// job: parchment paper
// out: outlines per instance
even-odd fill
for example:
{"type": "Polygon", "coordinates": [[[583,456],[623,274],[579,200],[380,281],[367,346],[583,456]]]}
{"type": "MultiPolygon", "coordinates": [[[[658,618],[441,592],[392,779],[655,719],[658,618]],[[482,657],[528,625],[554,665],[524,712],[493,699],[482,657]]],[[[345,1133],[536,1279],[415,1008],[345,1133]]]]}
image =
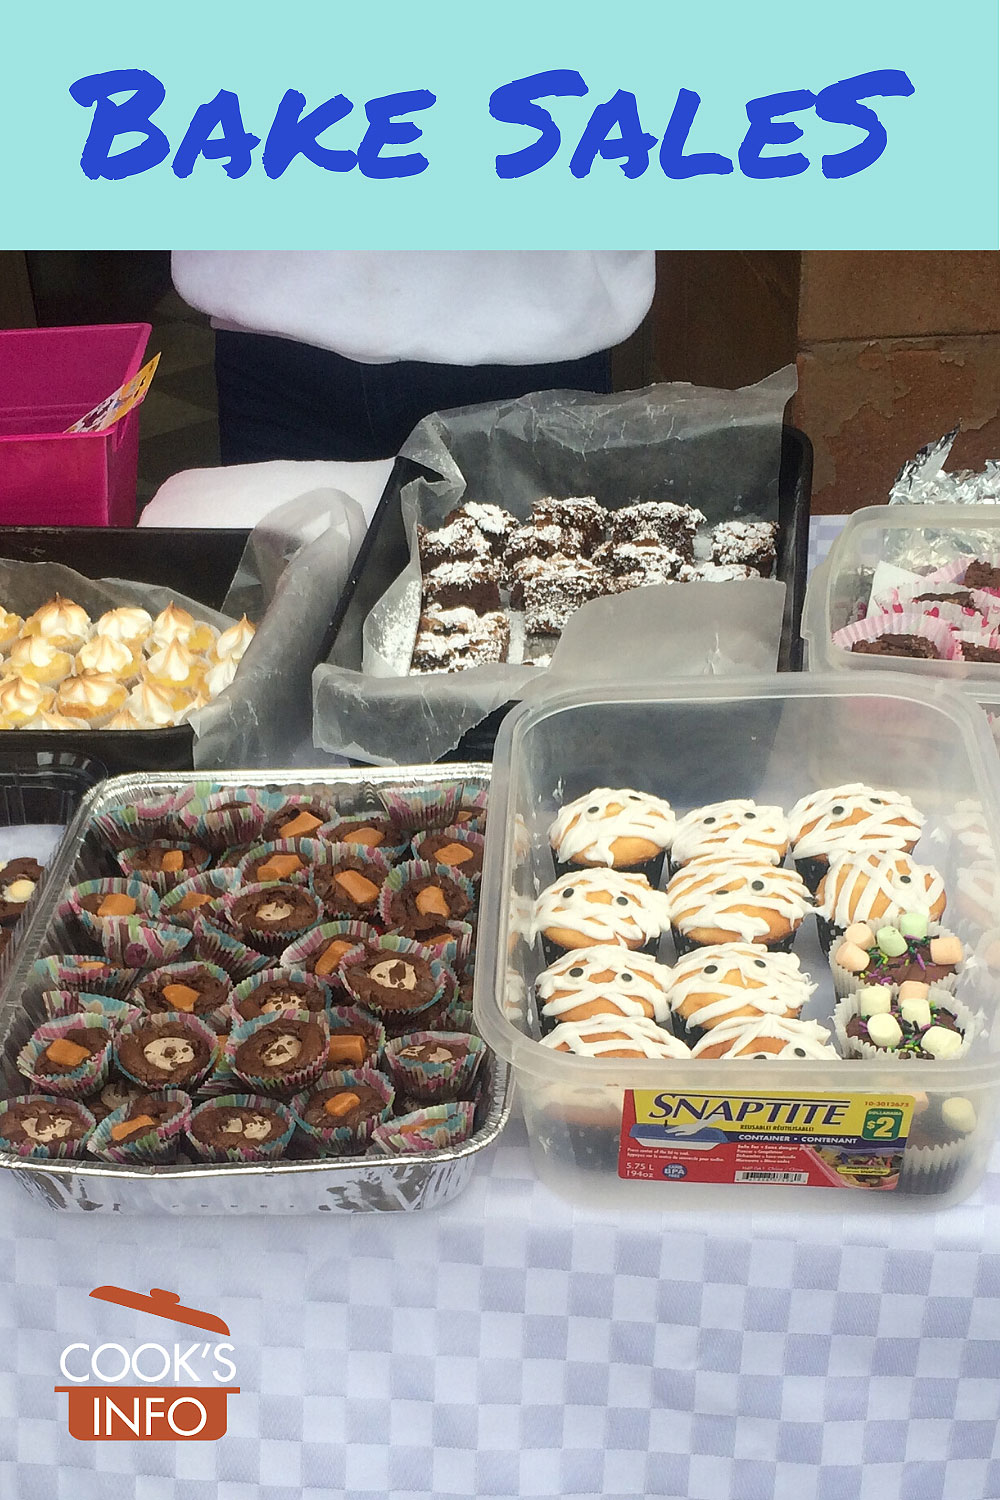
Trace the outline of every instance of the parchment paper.
{"type": "MultiPolygon", "coordinates": [[[[535,500],[550,496],[594,495],[611,510],[641,500],[666,500],[698,506],[710,525],[732,517],[777,520],[782,414],[795,388],[795,369],[789,368],[736,392],[671,383],[613,395],[553,391],[435,414],[418,424],[401,453],[442,477],[415,480],[401,492],[402,516],[411,547],[411,562],[371,612],[364,626],[361,672],[324,662],[314,673],[314,737],[317,748],[382,765],[440,759],[479,721],[532,686],[538,692],[548,674],[532,667],[505,665],[476,668],[453,674],[405,676],[415,636],[420,596],[420,574],[415,542],[416,521],[436,527],[463,498],[495,503],[526,519],[535,500]]],[[[667,638],[656,641],[656,654],[668,676],[716,670],[750,670],[763,651],[773,667],[780,637],[782,584],[752,590],[745,640],[729,634],[733,615],[720,608],[723,584],[701,588],[705,602],[696,601],[690,584],[657,589],[680,597],[665,610],[667,638]],[[714,630],[725,645],[712,664],[716,644],[692,657],[693,639],[706,644],[714,630]],[[673,633],[680,622],[698,617],[692,636],[673,633]]],[[[601,646],[618,659],[645,647],[652,630],[643,602],[653,590],[629,594],[587,605],[574,619],[599,609],[601,646]]],[[[571,668],[585,678],[584,661],[571,668]]]]}
{"type": "Polygon", "coordinates": [[[117,605],[138,604],[155,615],[172,600],[222,630],[245,612],[259,627],[231,686],[189,720],[195,735],[194,760],[196,768],[282,766],[311,734],[310,679],[334,608],[365,530],[364,515],[352,498],[331,490],[318,490],[275,509],[252,532],[221,612],[168,588],[122,579],[93,580],[56,563],[29,563],[0,558],[0,602],[26,616],[58,592],[80,604],[94,618],[117,605]]]}

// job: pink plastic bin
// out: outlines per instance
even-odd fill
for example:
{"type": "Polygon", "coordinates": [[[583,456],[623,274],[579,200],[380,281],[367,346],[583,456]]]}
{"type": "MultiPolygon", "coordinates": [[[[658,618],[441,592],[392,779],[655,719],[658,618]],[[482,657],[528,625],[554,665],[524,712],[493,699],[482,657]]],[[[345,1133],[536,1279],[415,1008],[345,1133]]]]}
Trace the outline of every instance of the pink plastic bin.
{"type": "Polygon", "coordinates": [[[95,526],[130,526],[135,524],[139,413],[138,407],[104,433],[67,434],[65,430],[140,370],[151,328],[145,323],[0,331],[0,525],[95,526]]]}

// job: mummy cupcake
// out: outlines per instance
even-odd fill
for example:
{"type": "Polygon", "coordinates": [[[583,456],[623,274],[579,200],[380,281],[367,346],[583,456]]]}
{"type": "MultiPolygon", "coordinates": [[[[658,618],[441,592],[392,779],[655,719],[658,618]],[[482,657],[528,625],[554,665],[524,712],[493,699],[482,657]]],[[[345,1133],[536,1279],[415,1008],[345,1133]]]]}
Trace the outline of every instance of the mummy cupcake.
{"type": "Polygon", "coordinates": [[[933,921],[940,921],[947,900],[942,877],[937,870],[917,864],[907,853],[900,851],[843,856],[831,864],[817,891],[817,913],[830,928],[843,932],[853,924],[876,922],[879,926],[897,922],[906,914],[922,915],[933,921]]]}
{"type": "Polygon", "coordinates": [[[752,856],[780,866],[788,847],[789,837],[787,821],[781,807],[760,805],[751,800],[729,800],[694,809],[679,820],[671,850],[672,863],[676,867],[686,864],[693,859],[725,853],[752,856]]]}
{"type": "Polygon", "coordinates": [[[620,869],[632,868],[658,858],[671,845],[676,820],[668,801],[630,789],[598,788],[564,806],[549,829],[549,838],[555,857],[560,863],[582,866],[608,866],[620,869]]]}
{"type": "Polygon", "coordinates": [[[643,1057],[667,1059],[689,1058],[691,1054],[688,1045],[646,1018],[611,1017],[601,1016],[584,1021],[559,1023],[541,1044],[556,1051],[594,1058],[638,1058],[643,1057]]]}
{"type": "Polygon", "coordinates": [[[876,789],[861,783],[851,783],[813,793],[799,800],[788,814],[793,858],[811,889],[815,889],[830,863],[843,856],[894,850],[912,852],[923,828],[924,818],[909,798],[897,792],[876,789]]]}
{"type": "Polygon", "coordinates": [[[591,869],[559,879],[539,896],[535,905],[533,930],[557,948],[573,949],[609,943],[635,949],[659,937],[669,923],[669,908],[665,894],[653,889],[643,875],[596,869],[591,869]]]}
{"type": "Polygon", "coordinates": [[[797,873],[760,860],[724,855],[697,859],[677,870],[665,890],[678,951],[687,952],[692,946],[735,942],[756,943],[768,948],[789,948],[805,915],[813,908],[811,896],[797,873]]]}
{"type": "Polygon", "coordinates": [[[672,1013],[688,1031],[706,1030],[738,1020],[750,1022],[763,1015],[795,1018],[817,987],[802,970],[796,955],[765,952],[756,944],[733,943],[703,947],[680,959],[670,972],[669,1002],[672,1013]]]}
{"type": "Polygon", "coordinates": [[[536,981],[535,990],[542,1018],[549,1023],[582,1022],[597,1016],[644,1018],[664,1023],[668,1016],[667,992],[672,972],[651,956],[609,943],[571,951],[543,972],[536,981]]]}
{"type": "Polygon", "coordinates": [[[798,1060],[838,1059],[839,1055],[830,1042],[831,1031],[817,1022],[771,1015],[764,1015],[748,1022],[740,1017],[721,1023],[710,1029],[692,1049],[692,1057],[707,1060],[726,1058],[798,1060]]]}

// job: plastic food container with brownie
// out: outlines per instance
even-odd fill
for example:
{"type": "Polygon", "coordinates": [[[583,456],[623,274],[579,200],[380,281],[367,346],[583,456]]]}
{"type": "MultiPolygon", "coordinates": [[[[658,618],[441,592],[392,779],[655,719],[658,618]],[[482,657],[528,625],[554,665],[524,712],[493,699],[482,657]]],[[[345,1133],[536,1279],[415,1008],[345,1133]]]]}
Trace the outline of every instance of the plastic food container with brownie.
{"type": "MultiPolygon", "coordinates": [[[[640,649],[629,608],[636,594],[683,595],[685,614],[711,616],[714,642],[740,641],[745,619],[730,620],[736,583],[758,591],[748,625],[766,641],[767,659],[757,668],[796,666],[808,523],[810,455],[807,439],[781,424],[792,378],[783,371],[752,387],[732,392],[666,385],[609,396],[554,391],[430,416],[411,433],[371,526],[332,624],[328,656],[314,674],[314,738],[318,747],[364,760],[388,762],[490,753],[502,710],[564,664],[566,624],[601,607],[601,634],[622,651],[640,649]]],[[[674,655],[671,675],[710,669],[687,654],[682,641],[674,655]]]]}
{"type": "Polygon", "coordinates": [[[1000,519],[992,506],[895,504],[867,508],[851,515],[824,562],[814,572],[808,584],[802,627],[811,669],[843,671],[887,668],[916,677],[950,679],[978,697],[1000,696],[1000,519]]]}
{"type": "Polygon", "coordinates": [[[1000,1083],[996,998],[1000,975],[1000,821],[992,744],[980,716],[962,693],[869,672],[600,687],[561,693],[513,711],[497,741],[474,1004],[479,1033],[515,1072],[537,1173],[554,1191],[587,1204],[850,1212],[937,1208],[964,1198],[980,1180],[992,1144],[1000,1083]]]}
{"type": "Polygon", "coordinates": [[[393,773],[223,773],[205,782],[151,774],[107,780],[87,798],[57,855],[0,999],[4,1082],[0,1095],[0,1165],[56,1207],[167,1212],[350,1212],[416,1209],[449,1199],[467,1183],[478,1151],[494,1139],[510,1111],[508,1073],[473,1031],[471,1001],[479,907],[478,858],[487,817],[487,768],[459,764],[450,778],[428,767],[393,773]]]}

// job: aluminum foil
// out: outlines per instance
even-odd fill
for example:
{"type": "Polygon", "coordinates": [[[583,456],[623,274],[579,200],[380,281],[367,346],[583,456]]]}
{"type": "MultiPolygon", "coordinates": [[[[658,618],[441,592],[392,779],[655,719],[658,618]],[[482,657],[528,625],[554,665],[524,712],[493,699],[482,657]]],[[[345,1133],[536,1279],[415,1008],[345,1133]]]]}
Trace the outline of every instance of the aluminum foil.
{"type": "MultiPolygon", "coordinates": [[[[437,527],[464,499],[497,504],[526,520],[534,502],[546,496],[596,496],[610,508],[648,499],[696,505],[711,524],[736,517],[777,520],[782,414],[795,388],[795,370],[790,368],[735,392],[676,383],[610,395],[554,391],[430,415],[415,428],[401,453],[440,478],[413,480],[400,495],[412,560],[365,621],[363,667],[360,673],[324,662],[314,673],[314,735],[316,747],[381,764],[438,759],[453,749],[468,730],[546,676],[540,669],[513,664],[479,667],[452,674],[406,675],[419,619],[421,585],[416,546],[416,523],[437,527]]],[[[600,636],[611,660],[636,656],[650,637],[616,612],[601,615],[600,636]]],[[[684,639],[668,653],[670,675],[717,671],[709,660],[693,663],[684,639]]],[[[734,670],[760,667],[735,655],[734,670]]],[[[705,596],[718,622],[719,595],[705,596]]],[[[697,612],[700,606],[690,599],[685,610],[697,612]]],[[[552,658],[554,670],[561,654],[558,644],[552,658]]]]}
{"type": "MultiPolygon", "coordinates": [[[[0,1149],[0,1171],[9,1170],[26,1189],[55,1208],[124,1213],[194,1214],[327,1213],[410,1211],[434,1207],[457,1195],[470,1180],[478,1153],[494,1141],[510,1116],[513,1083],[506,1065],[490,1053],[473,1136],[457,1147],[409,1156],[336,1158],[314,1161],[288,1161],[240,1166],[198,1164],[136,1169],[97,1161],[28,1161],[0,1149]]],[[[0,990],[0,1031],[4,1074],[9,1092],[24,1092],[24,1082],[13,1063],[17,1050],[40,1020],[39,993],[29,982],[30,967],[38,957],[76,947],[55,913],[66,886],[91,877],[98,869],[87,831],[93,818],[115,805],[189,787],[193,778],[164,774],[135,774],[104,781],[86,797],[49,868],[33,914],[19,942],[16,960],[0,990]]],[[[358,770],[217,773],[211,782],[221,788],[261,786],[330,790],[345,811],[380,808],[379,787],[422,788],[459,780],[484,787],[489,785],[489,765],[465,764],[408,767],[405,772],[358,770]]]]}
{"type": "Polygon", "coordinates": [[[927,445],[903,465],[889,494],[889,504],[942,504],[991,505],[1000,503],[1000,460],[988,460],[982,471],[965,470],[946,472],[944,467],[960,429],[956,427],[938,440],[927,445]]]}

